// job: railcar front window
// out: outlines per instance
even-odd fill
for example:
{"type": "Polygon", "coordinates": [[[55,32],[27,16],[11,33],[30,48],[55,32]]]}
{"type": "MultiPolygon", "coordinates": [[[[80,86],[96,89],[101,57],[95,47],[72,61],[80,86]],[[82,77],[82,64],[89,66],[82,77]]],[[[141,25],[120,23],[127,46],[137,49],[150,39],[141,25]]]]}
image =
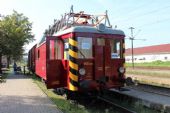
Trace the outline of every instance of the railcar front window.
{"type": "Polygon", "coordinates": [[[77,37],[78,41],[78,58],[83,58],[84,59],[88,58],[92,58],[92,38],[84,37],[77,37]]]}
{"type": "Polygon", "coordinates": [[[97,38],[97,45],[101,46],[105,46],[105,39],[103,38],[97,38]]]}
{"type": "Polygon", "coordinates": [[[111,58],[113,59],[117,58],[121,58],[123,53],[122,52],[122,40],[120,39],[110,39],[111,53],[111,58]]]}

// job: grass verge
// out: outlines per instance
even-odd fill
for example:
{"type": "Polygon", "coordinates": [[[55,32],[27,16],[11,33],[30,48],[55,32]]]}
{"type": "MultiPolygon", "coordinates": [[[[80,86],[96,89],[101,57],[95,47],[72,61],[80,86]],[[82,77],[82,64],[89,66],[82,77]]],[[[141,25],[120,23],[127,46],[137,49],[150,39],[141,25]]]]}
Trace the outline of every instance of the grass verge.
{"type": "Polygon", "coordinates": [[[90,113],[86,110],[85,109],[85,108],[79,105],[74,104],[67,100],[62,96],[60,96],[56,94],[51,90],[47,89],[45,85],[44,86],[44,82],[43,84],[40,79],[35,76],[32,77],[34,81],[41,89],[54,103],[57,107],[58,108],[63,112],[66,113],[90,113]]]}
{"type": "MultiPolygon", "coordinates": [[[[139,66],[152,67],[170,67],[170,61],[166,61],[166,62],[161,61],[157,60],[159,61],[148,62],[140,63],[134,63],[135,66],[139,66]]],[[[132,63],[126,63],[127,68],[128,67],[132,67],[132,63]]]]}
{"type": "Polygon", "coordinates": [[[2,74],[0,76],[0,83],[3,83],[7,81],[5,80],[10,73],[11,73],[11,69],[3,68],[2,70],[2,74]]]}
{"type": "Polygon", "coordinates": [[[12,72],[12,70],[7,68],[2,68],[2,79],[6,79],[8,75],[12,72]]]}

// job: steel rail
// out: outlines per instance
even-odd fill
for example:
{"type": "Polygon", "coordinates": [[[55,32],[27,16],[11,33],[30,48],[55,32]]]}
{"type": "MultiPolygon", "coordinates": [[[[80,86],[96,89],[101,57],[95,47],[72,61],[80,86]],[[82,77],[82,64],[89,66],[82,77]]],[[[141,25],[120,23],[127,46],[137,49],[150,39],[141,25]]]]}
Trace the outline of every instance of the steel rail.
{"type": "Polygon", "coordinates": [[[138,88],[134,87],[129,87],[129,88],[140,91],[151,93],[164,96],[170,97],[170,94],[161,93],[161,92],[152,91],[148,89],[146,89],[140,88],[140,84],[141,85],[145,87],[145,86],[148,87],[146,86],[153,87],[154,87],[167,89],[169,88],[159,87],[161,86],[156,86],[145,84],[138,83],[139,87],[138,88]]]}
{"type": "Polygon", "coordinates": [[[99,96],[97,98],[110,104],[117,108],[122,112],[120,113],[137,113],[135,112],[130,110],[124,107],[112,102],[112,101],[109,100],[103,97],[99,96]]]}

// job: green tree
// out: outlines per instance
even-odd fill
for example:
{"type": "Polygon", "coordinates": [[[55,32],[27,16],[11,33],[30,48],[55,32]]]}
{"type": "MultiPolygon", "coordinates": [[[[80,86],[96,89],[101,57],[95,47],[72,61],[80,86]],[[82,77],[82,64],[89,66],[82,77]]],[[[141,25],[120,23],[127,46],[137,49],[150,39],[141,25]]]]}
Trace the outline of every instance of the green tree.
{"type": "MultiPolygon", "coordinates": [[[[24,45],[29,43],[34,40],[34,37],[31,31],[32,31],[32,23],[30,22],[29,21],[28,17],[24,16],[24,15],[19,13],[15,11],[13,11],[13,14],[9,15],[6,16],[1,19],[0,24],[0,57],[1,59],[2,55],[5,55],[9,58],[7,59],[14,58],[12,59],[17,60],[21,58],[23,54],[24,50],[23,47],[24,45]]],[[[1,73],[1,69],[0,67],[0,71],[1,73]]],[[[1,61],[0,64],[1,66],[1,61]]]]}

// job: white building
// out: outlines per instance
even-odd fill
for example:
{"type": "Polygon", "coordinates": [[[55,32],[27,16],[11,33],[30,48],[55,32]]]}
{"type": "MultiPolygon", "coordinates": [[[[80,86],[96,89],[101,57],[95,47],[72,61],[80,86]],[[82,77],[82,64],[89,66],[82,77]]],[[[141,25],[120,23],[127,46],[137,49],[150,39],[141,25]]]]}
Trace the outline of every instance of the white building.
{"type": "MultiPolygon", "coordinates": [[[[150,62],[159,60],[164,61],[170,61],[170,44],[161,44],[163,45],[158,45],[150,46],[135,48],[133,49],[134,55],[134,61],[135,63],[146,62],[150,62]]],[[[125,58],[126,58],[126,62],[127,62],[131,63],[132,61],[132,49],[126,49],[125,58]]]]}

